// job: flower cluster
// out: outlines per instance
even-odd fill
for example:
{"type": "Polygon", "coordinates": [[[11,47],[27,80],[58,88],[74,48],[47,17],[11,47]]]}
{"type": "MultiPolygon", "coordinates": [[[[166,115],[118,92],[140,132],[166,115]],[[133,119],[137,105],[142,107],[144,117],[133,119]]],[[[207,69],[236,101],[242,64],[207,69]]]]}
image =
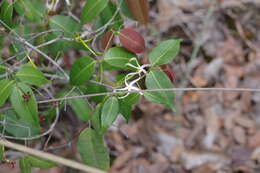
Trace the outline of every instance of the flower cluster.
{"type": "MultiPolygon", "coordinates": [[[[129,63],[126,64],[126,66],[129,66],[137,70],[135,71],[137,72],[132,72],[127,74],[124,79],[125,87],[123,88],[115,89],[114,92],[119,91],[129,91],[123,96],[117,97],[120,99],[122,99],[126,97],[130,94],[131,91],[138,91],[141,89],[137,87],[137,82],[143,78],[147,73],[147,70],[146,72],[145,68],[150,66],[150,64],[148,64],[140,65],[135,57],[134,57],[129,60],[129,63]],[[131,79],[136,76],[138,77],[132,81],[131,79]],[[134,65],[130,62],[133,62],[137,64],[135,65],[134,65]]],[[[140,92],[141,95],[144,95],[142,94],[144,93],[140,92]]]]}

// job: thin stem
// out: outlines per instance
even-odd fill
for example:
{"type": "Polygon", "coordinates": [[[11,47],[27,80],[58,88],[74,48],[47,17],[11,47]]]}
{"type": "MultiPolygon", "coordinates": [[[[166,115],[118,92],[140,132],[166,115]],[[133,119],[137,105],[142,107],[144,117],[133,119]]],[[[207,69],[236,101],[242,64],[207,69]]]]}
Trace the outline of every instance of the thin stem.
{"type": "Polygon", "coordinates": [[[67,74],[62,68],[59,64],[46,54],[38,49],[34,46],[21,37],[19,36],[17,40],[25,45],[30,48],[34,50],[38,53],[40,54],[49,61],[61,71],[67,79],[68,80],[69,80],[69,76],[67,74]]]}
{"type": "Polygon", "coordinates": [[[84,98],[97,96],[112,95],[130,93],[142,93],[151,92],[170,91],[174,91],[178,92],[183,91],[222,91],[227,92],[231,91],[244,92],[260,92],[260,89],[246,88],[163,88],[161,89],[149,89],[134,91],[127,91],[111,92],[97,93],[84,95],[76,96],[62,97],[64,98],[51,99],[39,101],[38,104],[39,104],[62,101],[67,100],[80,98],[84,98]]]}

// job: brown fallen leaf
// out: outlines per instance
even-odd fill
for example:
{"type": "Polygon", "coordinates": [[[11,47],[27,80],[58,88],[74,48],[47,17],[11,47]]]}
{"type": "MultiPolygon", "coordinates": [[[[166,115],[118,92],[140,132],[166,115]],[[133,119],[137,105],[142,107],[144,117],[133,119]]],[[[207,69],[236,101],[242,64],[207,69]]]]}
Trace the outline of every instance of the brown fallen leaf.
{"type": "Polygon", "coordinates": [[[218,133],[220,126],[220,121],[218,113],[219,111],[219,107],[222,107],[217,105],[219,104],[216,104],[212,106],[206,109],[205,109],[204,113],[206,117],[206,135],[203,140],[203,142],[204,146],[208,149],[212,149],[214,143],[217,138],[218,133]]]}
{"type": "Polygon", "coordinates": [[[113,165],[111,169],[114,170],[120,169],[125,166],[125,165],[131,158],[133,154],[133,150],[135,149],[132,149],[134,148],[130,149],[122,154],[123,155],[119,155],[113,163],[113,165]]]}
{"type": "Polygon", "coordinates": [[[197,168],[205,164],[210,164],[210,163],[214,164],[215,167],[213,168],[216,170],[220,168],[230,164],[231,162],[230,158],[224,154],[223,153],[206,151],[196,151],[192,150],[194,151],[187,151],[182,153],[181,156],[180,160],[185,169],[190,170],[197,168]]]}
{"type": "Polygon", "coordinates": [[[215,173],[216,171],[217,170],[213,169],[211,164],[204,164],[204,165],[197,167],[199,168],[194,168],[192,171],[192,173],[215,173]]]}
{"type": "Polygon", "coordinates": [[[256,147],[260,147],[260,131],[257,131],[254,135],[249,137],[248,142],[249,147],[256,148],[256,147]]]}
{"type": "Polygon", "coordinates": [[[245,131],[242,127],[236,126],[233,128],[233,135],[236,142],[243,145],[244,144],[245,144],[247,139],[246,136],[245,131]]]}
{"type": "Polygon", "coordinates": [[[254,128],[256,124],[255,123],[255,122],[247,117],[243,116],[236,116],[234,119],[235,122],[239,125],[245,128],[254,128]]]}

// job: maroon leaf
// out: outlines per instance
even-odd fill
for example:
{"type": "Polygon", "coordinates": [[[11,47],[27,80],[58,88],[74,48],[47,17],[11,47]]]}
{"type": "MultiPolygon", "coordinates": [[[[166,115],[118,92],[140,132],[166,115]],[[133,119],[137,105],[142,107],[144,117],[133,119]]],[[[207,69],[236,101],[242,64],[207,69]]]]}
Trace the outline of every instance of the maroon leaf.
{"type": "Polygon", "coordinates": [[[108,30],[102,38],[101,41],[101,48],[104,52],[105,51],[110,48],[111,48],[114,40],[114,35],[112,31],[110,29],[109,32],[108,30]]]}
{"type": "Polygon", "coordinates": [[[120,31],[119,36],[120,42],[125,48],[134,53],[140,53],[144,51],[145,49],[145,43],[144,39],[139,33],[134,30],[130,28],[125,28],[121,30],[120,31]]]}
{"type": "Polygon", "coordinates": [[[172,69],[171,65],[170,64],[167,64],[159,66],[161,67],[161,69],[165,72],[163,73],[167,73],[166,74],[173,83],[177,82],[176,81],[176,77],[173,70],[172,69]]]}

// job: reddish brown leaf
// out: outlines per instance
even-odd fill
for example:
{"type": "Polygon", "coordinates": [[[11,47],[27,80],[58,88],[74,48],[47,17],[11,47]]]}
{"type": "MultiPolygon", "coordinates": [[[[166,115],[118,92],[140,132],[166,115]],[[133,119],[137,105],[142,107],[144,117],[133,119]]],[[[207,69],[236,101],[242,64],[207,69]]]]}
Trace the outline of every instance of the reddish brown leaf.
{"type": "Polygon", "coordinates": [[[126,0],[128,7],[132,15],[136,20],[142,24],[147,25],[149,16],[148,17],[149,8],[149,4],[148,0],[126,0]]]}
{"type": "Polygon", "coordinates": [[[114,35],[112,31],[110,29],[109,32],[108,30],[102,38],[101,41],[101,48],[104,52],[105,51],[110,48],[111,48],[113,43],[114,37],[114,35]]]}
{"type": "Polygon", "coordinates": [[[64,53],[63,59],[66,67],[69,68],[72,66],[72,65],[67,53],[64,53]]]}
{"type": "Polygon", "coordinates": [[[161,67],[161,68],[164,72],[165,73],[166,73],[170,80],[174,83],[176,82],[176,77],[173,70],[172,69],[170,64],[167,64],[159,66],[161,67]]]}
{"type": "Polygon", "coordinates": [[[125,48],[134,53],[140,53],[144,51],[145,49],[145,43],[144,39],[139,33],[134,30],[130,28],[125,28],[121,30],[119,36],[120,42],[125,48]]]}

